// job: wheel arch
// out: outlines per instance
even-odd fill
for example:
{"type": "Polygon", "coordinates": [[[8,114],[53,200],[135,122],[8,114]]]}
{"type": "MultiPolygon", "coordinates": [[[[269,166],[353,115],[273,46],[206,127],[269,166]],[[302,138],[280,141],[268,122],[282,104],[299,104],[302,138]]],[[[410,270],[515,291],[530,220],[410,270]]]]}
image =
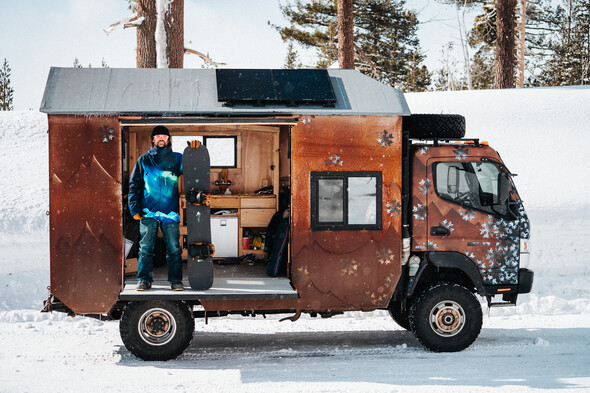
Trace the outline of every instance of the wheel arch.
{"type": "Polygon", "coordinates": [[[485,289],[479,271],[471,259],[459,252],[429,252],[425,253],[424,258],[416,277],[414,287],[410,288],[409,295],[419,292],[420,288],[424,287],[437,282],[448,282],[458,284],[470,289],[480,294],[485,294],[485,289]]]}

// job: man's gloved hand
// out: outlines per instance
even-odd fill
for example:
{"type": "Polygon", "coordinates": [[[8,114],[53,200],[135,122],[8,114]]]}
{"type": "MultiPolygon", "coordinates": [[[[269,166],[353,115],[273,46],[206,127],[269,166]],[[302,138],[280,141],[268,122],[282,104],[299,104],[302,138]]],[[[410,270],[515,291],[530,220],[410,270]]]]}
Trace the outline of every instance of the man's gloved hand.
{"type": "Polygon", "coordinates": [[[190,141],[190,147],[193,148],[198,148],[201,144],[201,142],[197,140],[194,140],[190,141]]]}
{"type": "Polygon", "coordinates": [[[132,217],[136,220],[141,220],[142,218],[142,216],[138,213],[137,213],[132,217]]]}

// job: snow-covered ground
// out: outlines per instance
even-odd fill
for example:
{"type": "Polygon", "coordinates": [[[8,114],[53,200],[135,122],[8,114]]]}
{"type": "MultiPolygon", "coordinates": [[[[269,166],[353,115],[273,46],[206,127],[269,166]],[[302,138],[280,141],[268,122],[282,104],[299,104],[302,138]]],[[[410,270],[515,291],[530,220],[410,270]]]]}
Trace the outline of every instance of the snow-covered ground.
{"type": "Polygon", "coordinates": [[[515,180],[531,218],[533,242],[531,267],[536,273],[532,294],[521,295],[518,307],[492,309],[485,312],[482,332],[474,344],[462,353],[436,354],[425,351],[411,334],[398,327],[385,312],[351,313],[329,319],[315,319],[305,316],[295,323],[278,321],[279,317],[209,319],[209,325],[198,319],[194,338],[187,352],[170,362],[143,362],[130,355],[119,338],[117,323],[39,313],[49,280],[47,221],[48,157],[45,115],[35,112],[0,112],[0,139],[6,156],[0,171],[3,196],[0,208],[0,330],[3,338],[0,353],[0,392],[61,392],[94,390],[114,392],[172,391],[209,392],[243,391],[384,392],[404,391],[423,392],[489,392],[590,391],[590,258],[585,250],[590,240],[590,170],[586,150],[590,143],[590,87],[408,94],[407,99],[413,113],[460,113],[467,116],[468,137],[479,137],[498,149],[511,170],[519,175],[515,180]]]}

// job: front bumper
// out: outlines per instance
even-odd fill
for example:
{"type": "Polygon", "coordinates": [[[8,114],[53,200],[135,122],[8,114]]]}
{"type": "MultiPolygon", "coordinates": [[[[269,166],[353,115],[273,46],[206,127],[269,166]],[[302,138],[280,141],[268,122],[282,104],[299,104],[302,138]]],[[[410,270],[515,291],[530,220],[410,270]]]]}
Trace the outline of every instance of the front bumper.
{"type": "Polygon", "coordinates": [[[529,293],[532,288],[534,277],[534,272],[531,270],[522,267],[519,271],[519,280],[517,293],[529,293]]]}

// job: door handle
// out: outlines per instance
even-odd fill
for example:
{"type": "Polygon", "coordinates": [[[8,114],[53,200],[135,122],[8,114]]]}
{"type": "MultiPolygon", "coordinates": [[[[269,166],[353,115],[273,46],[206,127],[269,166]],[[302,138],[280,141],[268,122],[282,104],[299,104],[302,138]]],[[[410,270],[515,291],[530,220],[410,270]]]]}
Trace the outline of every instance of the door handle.
{"type": "Polygon", "coordinates": [[[448,228],[441,226],[430,227],[430,235],[433,236],[448,236],[450,235],[450,231],[448,228]]]}

